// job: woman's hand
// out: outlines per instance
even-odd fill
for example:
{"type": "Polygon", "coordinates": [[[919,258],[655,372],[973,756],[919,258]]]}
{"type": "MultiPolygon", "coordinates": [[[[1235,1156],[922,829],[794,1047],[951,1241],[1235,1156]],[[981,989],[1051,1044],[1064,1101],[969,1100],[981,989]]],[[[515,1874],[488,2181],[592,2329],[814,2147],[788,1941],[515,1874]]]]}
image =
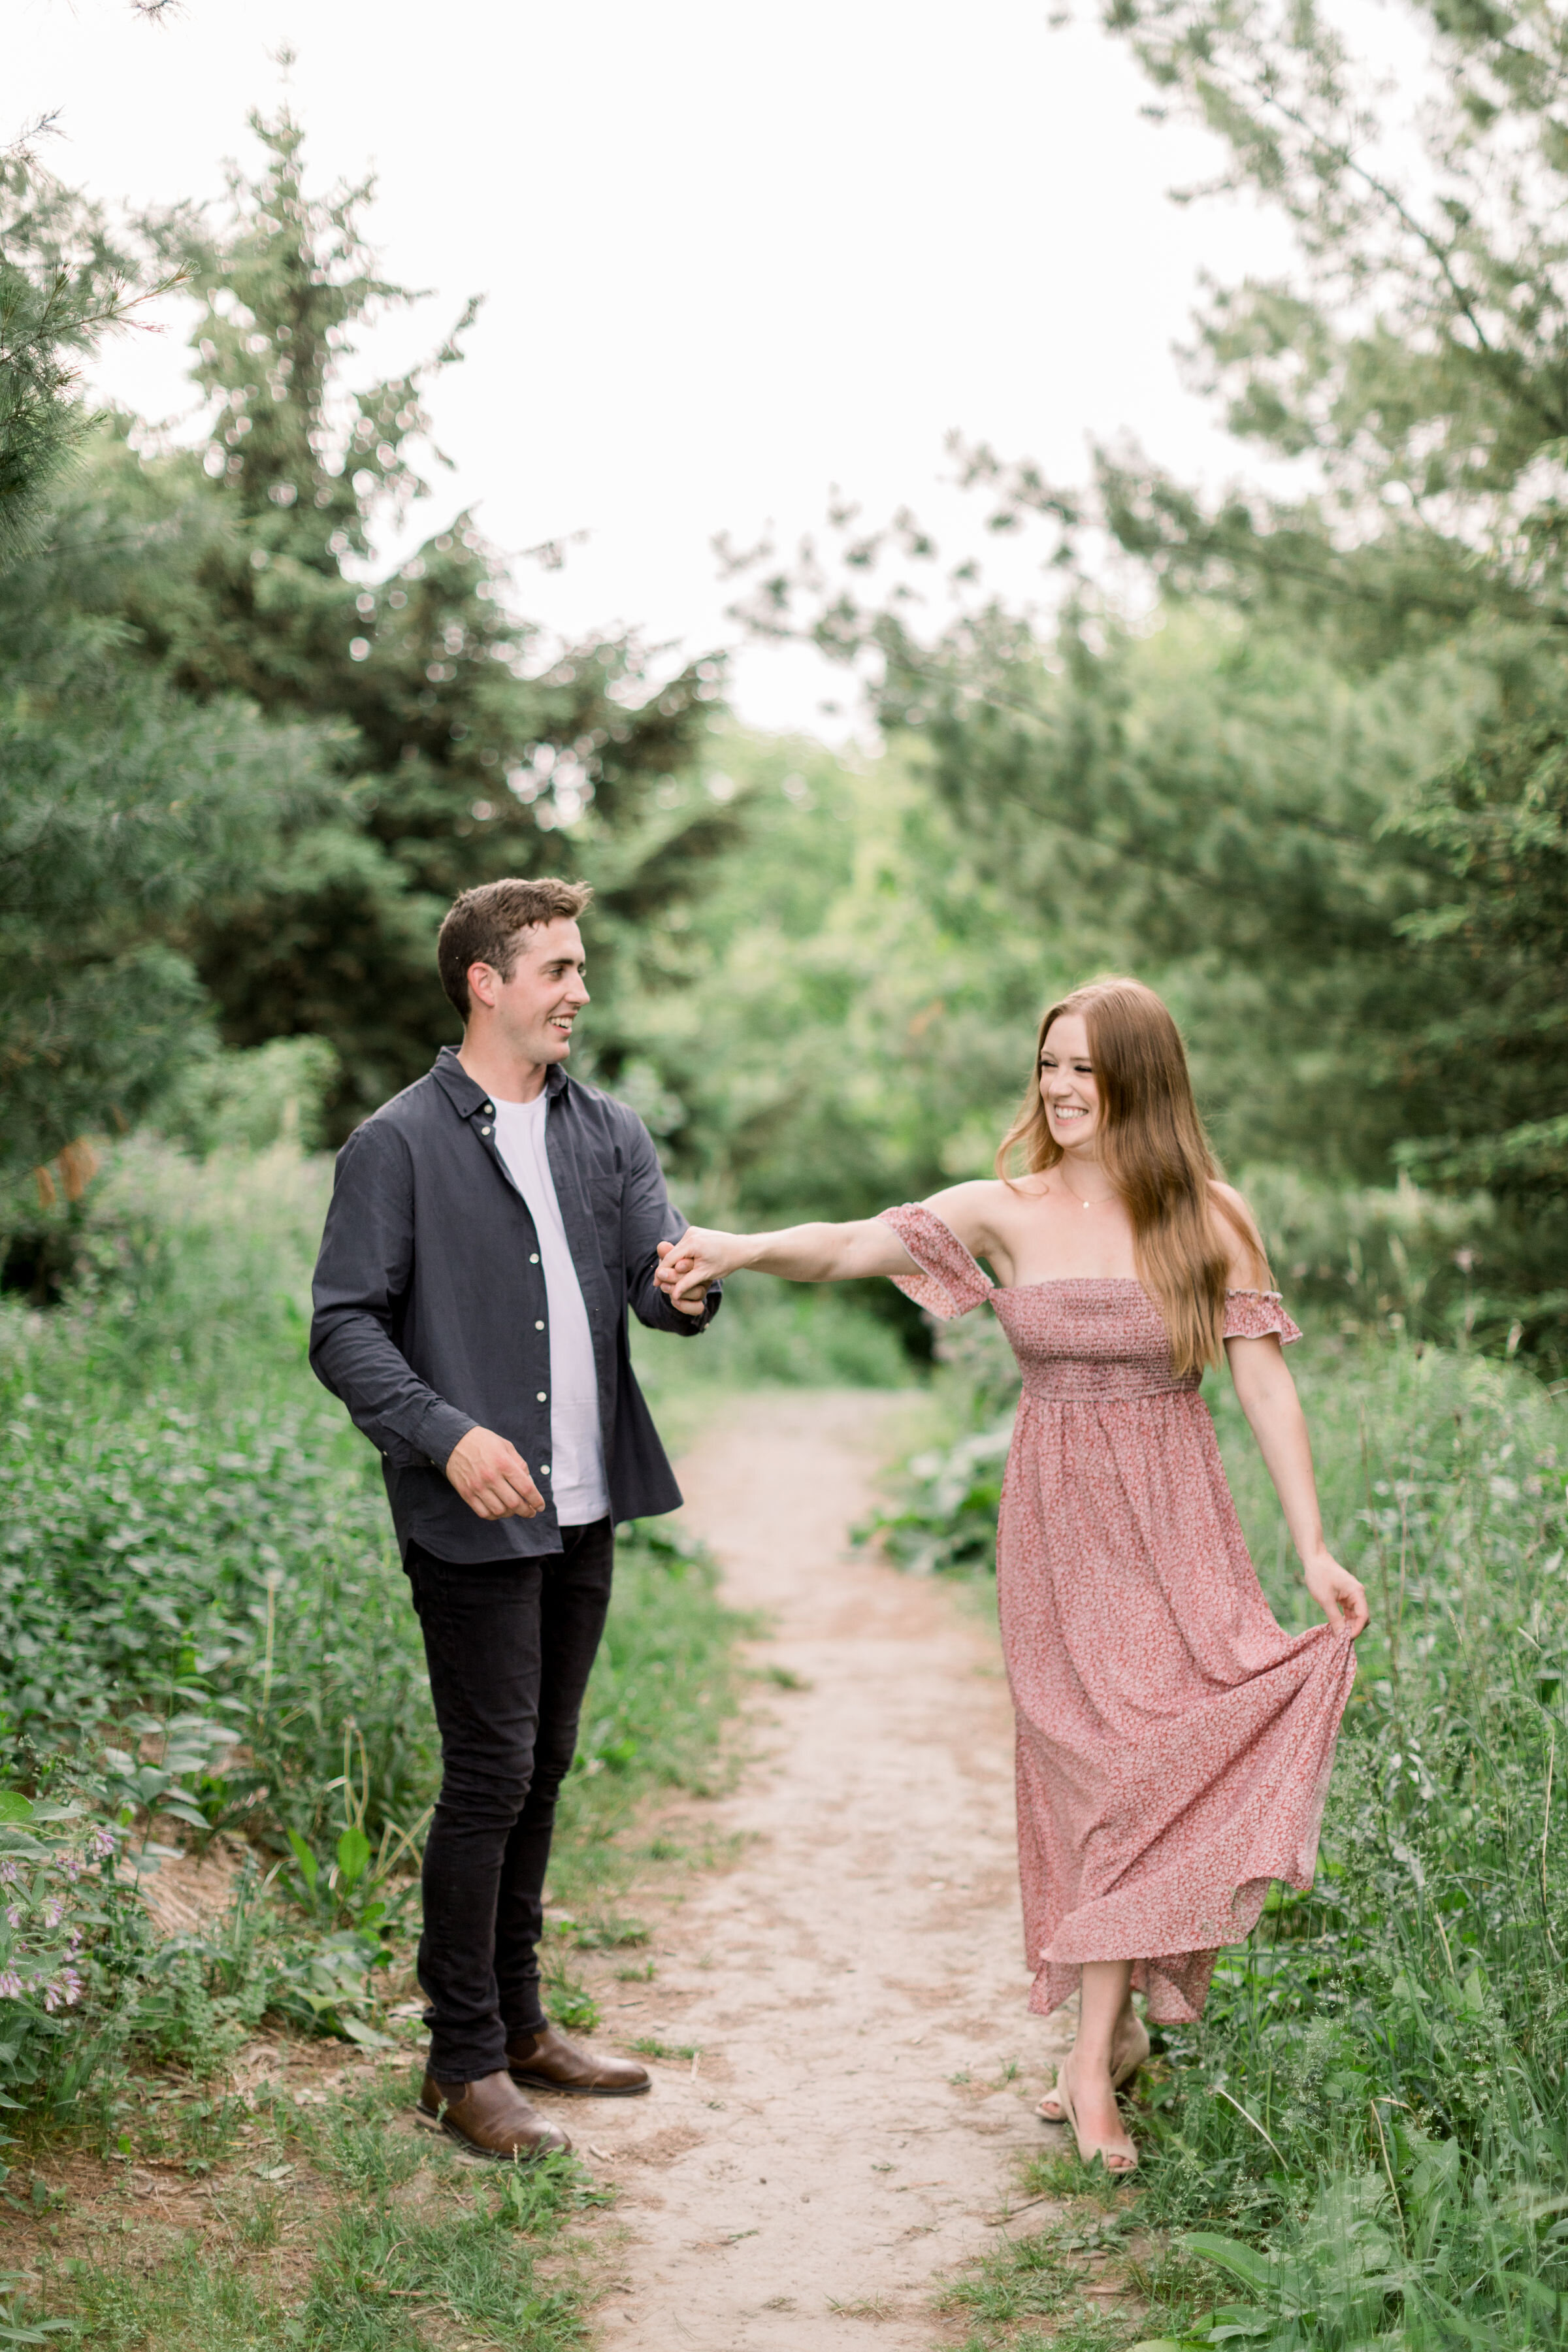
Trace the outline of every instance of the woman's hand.
{"type": "Polygon", "coordinates": [[[1365,1591],[1361,1582],[1325,1551],[1312,1559],[1306,1568],[1305,1580],[1307,1588],[1336,1631],[1345,1631],[1352,1641],[1358,1639],[1369,1621],[1369,1609],[1365,1591]]]}
{"type": "Polygon", "coordinates": [[[655,1281],[682,1313],[697,1316],[709,1286],[730,1274],[752,1267],[790,1280],[815,1283],[888,1275],[897,1276],[915,1272],[914,1265],[894,1230],[880,1218],[837,1223],[807,1223],[773,1233],[738,1234],[691,1227],[675,1244],[659,1243],[655,1281]]]}
{"type": "Polygon", "coordinates": [[[653,1278],[679,1311],[694,1318],[702,1313],[707,1292],[713,1283],[747,1264],[749,1237],[714,1230],[689,1227],[678,1243],[660,1242],[657,1247],[660,1262],[653,1278]]]}

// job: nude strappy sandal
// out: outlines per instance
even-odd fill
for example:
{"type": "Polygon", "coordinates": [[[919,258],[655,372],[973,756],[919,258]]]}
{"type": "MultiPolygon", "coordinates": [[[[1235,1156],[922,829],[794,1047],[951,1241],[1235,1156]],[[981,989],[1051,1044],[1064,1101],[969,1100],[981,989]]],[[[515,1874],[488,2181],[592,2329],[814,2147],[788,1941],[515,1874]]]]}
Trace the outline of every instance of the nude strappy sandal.
{"type": "MultiPolygon", "coordinates": [[[[1142,2046],[1111,2073],[1111,2088],[1118,2092],[1132,2078],[1151,2053],[1151,2045],[1146,2029],[1142,2029],[1142,2046]]],[[[1050,2112],[1049,2103],[1058,2097],[1054,2086],[1038,2104],[1037,2112],[1045,2121],[1055,2124],[1067,2121],[1068,2117],[1060,2109],[1056,2113],[1050,2112]]]]}
{"type": "Polygon", "coordinates": [[[1126,2150],[1100,2144],[1087,2149],[1082,2140],[1069,2095],[1058,2071],[1056,2095],[1063,2108],[1063,2118],[1073,2131],[1080,2159],[1089,2164],[1098,2154],[1109,2176],[1118,2179],[1127,2177],[1139,2167],[1139,2157],[1130,2142],[1126,2150]]]}

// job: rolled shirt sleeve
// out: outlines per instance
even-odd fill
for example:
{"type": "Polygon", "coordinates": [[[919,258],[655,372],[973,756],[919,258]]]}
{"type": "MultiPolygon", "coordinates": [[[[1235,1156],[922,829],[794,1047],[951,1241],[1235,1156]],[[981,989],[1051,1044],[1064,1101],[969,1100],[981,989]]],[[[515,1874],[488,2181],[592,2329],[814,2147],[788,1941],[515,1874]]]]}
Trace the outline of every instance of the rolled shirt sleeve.
{"type": "Polygon", "coordinates": [[[707,1294],[701,1318],[687,1316],[674,1307],[654,1279],[658,1264],[658,1244],[679,1240],[689,1222],[670,1202],[664,1175],[650,1135],[638,1119],[629,1140],[623,1199],[623,1244],[628,1303],[638,1320],[650,1328],[689,1337],[707,1329],[721,1302],[721,1285],[713,1285],[707,1294]]]}

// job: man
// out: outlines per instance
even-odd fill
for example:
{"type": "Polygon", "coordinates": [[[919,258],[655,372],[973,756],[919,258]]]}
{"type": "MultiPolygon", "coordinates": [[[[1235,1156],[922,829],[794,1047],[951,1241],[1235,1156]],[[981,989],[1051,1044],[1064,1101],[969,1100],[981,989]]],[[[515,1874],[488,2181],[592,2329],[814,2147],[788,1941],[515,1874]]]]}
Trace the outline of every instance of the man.
{"type": "Polygon", "coordinates": [[[537,1951],[556,1795],[574,1754],[579,1709],[609,1604],[615,1524],[677,1507],[681,1497],[629,1366],[626,1307],[656,1329],[701,1330],[720,1303],[716,1286],[695,1314],[673,1309],[655,1282],[658,1246],[681,1234],[647,1130],[628,1108],[565,1074],[574,1022],[589,1001],[578,921],[591,893],[581,884],[507,879],[463,893],[445,918],[437,950],[442,985],[464,1023],[462,1045],[361,1126],[341,1150],[314,1284],[311,1365],[381,1453],[394,1523],[422,1628],[442,1747],[443,1782],[424,1857],[419,1973],[432,2039],[419,2114],[475,2150],[508,2161],[571,2145],[528,2102],[524,2088],[622,2096],[648,2090],[647,2069],[575,2049],[549,2024],[541,2003],[537,1951]]]}

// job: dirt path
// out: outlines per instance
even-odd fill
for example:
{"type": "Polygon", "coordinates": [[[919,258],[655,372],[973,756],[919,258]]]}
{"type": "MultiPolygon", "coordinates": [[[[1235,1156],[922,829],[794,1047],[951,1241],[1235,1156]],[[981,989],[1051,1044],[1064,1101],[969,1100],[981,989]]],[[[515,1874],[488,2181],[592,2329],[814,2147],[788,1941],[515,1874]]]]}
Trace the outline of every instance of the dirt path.
{"type": "Polygon", "coordinates": [[[868,1508],[894,1407],[885,1396],[851,1392],[743,1398],[720,1418],[681,1466],[687,1525],[709,1540],[724,1566],[727,1596],[772,1618],[753,1663],[799,1676],[805,1688],[769,1692],[758,1754],[737,1793],[713,1808],[715,1833],[746,1840],[737,1868],[700,1881],[656,1920],[656,1981],[609,1986],[605,2034],[698,2046],[696,2064],[660,2063],[650,2099],[572,2110],[564,2119],[621,2189],[617,2218],[627,2231],[620,2283],[600,2307],[601,2344],[648,2352],[827,2352],[841,2345],[922,2352],[954,2337],[931,2313],[930,2288],[939,2275],[989,2242],[1020,2151],[1047,2143],[1032,2108],[1049,2075],[1057,2035],[1026,2017],[1014,1856],[1010,1714],[994,1638],[953,1593],[848,1550],[847,1530],[868,1508]]]}

